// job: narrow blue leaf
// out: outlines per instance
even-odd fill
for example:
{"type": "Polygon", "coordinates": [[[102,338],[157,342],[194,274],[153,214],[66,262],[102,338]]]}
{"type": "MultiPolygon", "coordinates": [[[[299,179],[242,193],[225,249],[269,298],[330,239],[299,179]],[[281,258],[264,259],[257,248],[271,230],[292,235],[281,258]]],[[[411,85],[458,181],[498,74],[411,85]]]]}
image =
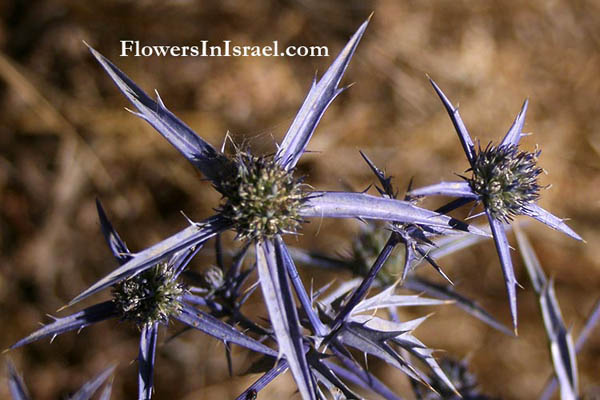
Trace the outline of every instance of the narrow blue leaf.
{"type": "Polygon", "coordinates": [[[528,205],[525,214],[543,223],[548,226],[573,238],[580,241],[584,241],[581,237],[569,227],[565,224],[563,220],[555,216],[538,205],[534,203],[528,205]]]}
{"type": "Polygon", "coordinates": [[[462,221],[418,207],[408,202],[404,201],[373,196],[363,193],[337,192],[313,192],[300,211],[301,216],[308,217],[356,218],[412,223],[427,226],[446,228],[451,228],[489,237],[489,234],[462,221]]]}
{"type": "Polygon", "coordinates": [[[276,247],[277,252],[282,255],[282,261],[287,271],[301,305],[308,318],[313,330],[317,336],[324,337],[326,334],[327,329],[321,321],[312,307],[312,303],[301,280],[298,272],[287,247],[280,236],[277,236],[274,243],[276,247]]]}
{"type": "Polygon", "coordinates": [[[441,299],[449,300],[453,301],[455,305],[464,311],[492,327],[508,335],[513,335],[513,332],[498,321],[484,309],[474,301],[458,293],[450,286],[444,286],[436,284],[422,278],[414,277],[410,277],[403,283],[403,287],[410,290],[424,293],[427,295],[441,299]]]}
{"type": "Polygon", "coordinates": [[[402,398],[396,394],[377,378],[365,369],[361,367],[335,347],[332,347],[332,351],[338,360],[343,364],[345,368],[339,366],[331,362],[325,361],[325,365],[331,368],[333,372],[341,377],[346,379],[353,383],[365,388],[369,389],[380,395],[387,400],[402,400],[402,398]]]}
{"type": "MultiPolygon", "coordinates": [[[[339,383],[334,384],[339,388],[339,384],[345,384],[342,380],[348,381],[350,383],[368,390],[375,391],[367,385],[360,377],[356,375],[352,372],[336,364],[325,361],[321,361],[322,368],[327,368],[330,372],[333,377],[337,378],[339,383]]],[[[362,397],[358,396],[351,392],[352,396],[344,394],[345,397],[339,397],[339,399],[362,399],[362,397]]],[[[385,388],[390,392],[388,393],[393,393],[387,387],[385,388]]],[[[385,387],[379,380],[378,383],[385,387]]]]}
{"type": "MultiPolygon", "coordinates": [[[[381,185],[381,189],[378,188],[382,196],[390,198],[396,198],[396,194],[391,183],[392,176],[386,176],[385,173],[374,164],[363,151],[359,151],[359,152],[369,167],[375,175],[379,181],[381,185]]],[[[409,185],[409,190],[412,183],[412,179],[409,185]]],[[[405,200],[409,200],[406,197],[405,200]]]]}
{"type": "MultiPolygon", "coordinates": [[[[570,332],[566,329],[557,299],[554,292],[553,282],[548,280],[534,251],[527,237],[519,228],[515,226],[515,231],[524,263],[538,297],[545,328],[549,342],[554,369],[561,389],[561,399],[576,399],[578,395],[578,378],[576,362],[576,352],[570,332]]],[[[543,393],[542,397],[547,396],[543,393]]]]}
{"type": "Polygon", "coordinates": [[[384,341],[400,334],[402,332],[381,332],[370,329],[360,324],[354,323],[345,323],[341,329],[335,340],[345,345],[356,349],[363,353],[369,354],[386,362],[401,371],[409,377],[425,384],[427,381],[426,375],[412,365],[389,346],[384,341]]]}
{"type": "Polygon", "coordinates": [[[391,234],[389,238],[375,261],[371,267],[366,277],[362,281],[359,286],[355,289],[350,298],[344,305],[336,317],[332,327],[332,331],[336,331],[344,322],[347,318],[354,310],[357,305],[365,298],[375,279],[378,273],[386,262],[395,246],[399,243],[397,234],[391,234]]]}
{"type": "Polygon", "coordinates": [[[222,341],[239,345],[253,351],[274,357],[277,357],[277,352],[252,338],[246,335],[216,318],[200,310],[195,309],[190,305],[182,303],[182,312],[172,317],[184,324],[222,341]]]}
{"type": "Polygon", "coordinates": [[[222,305],[211,300],[206,299],[203,297],[195,295],[191,293],[186,293],[182,296],[182,300],[191,304],[197,305],[210,308],[215,307],[217,311],[222,311],[223,309],[222,305]]]}
{"type": "Polygon", "coordinates": [[[451,380],[439,365],[433,356],[433,350],[427,347],[420,341],[409,333],[405,333],[394,339],[395,344],[396,343],[429,367],[438,380],[443,383],[446,388],[455,393],[456,397],[461,395],[459,393],[451,380]]]}
{"type": "Polygon", "coordinates": [[[412,190],[408,195],[415,196],[445,196],[467,198],[472,199],[476,199],[480,196],[473,192],[468,182],[440,182],[440,183],[416,189],[412,190]]]}
{"type": "Polygon", "coordinates": [[[111,251],[119,263],[121,265],[128,261],[131,257],[129,249],[113,227],[105,212],[99,199],[96,199],[96,205],[102,232],[111,251]]]}
{"type": "Polygon", "coordinates": [[[120,281],[135,275],[155,265],[160,261],[179,251],[186,250],[192,247],[200,246],[214,235],[227,229],[231,225],[222,217],[218,215],[198,223],[191,225],[174,235],[139,253],[136,253],[133,258],[91,286],[68,303],[68,306],[72,305],[95,293],[120,281]]]}
{"type": "Polygon", "coordinates": [[[596,327],[600,321],[600,300],[598,300],[594,306],[591,313],[590,313],[582,330],[576,342],[576,351],[580,352],[583,346],[589,337],[592,332],[596,327]]]}
{"type": "MultiPolygon", "coordinates": [[[[420,255],[421,260],[424,260],[436,270],[449,284],[454,285],[452,281],[446,274],[441,267],[429,253],[430,253],[428,249],[423,248],[423,246],[415,246],[416,250],[420,255]]],[[[412,252],[412,247],[408,245],[407,249],[411,249],[412,252]]],[[[406,276],[403,276],[403,282],[406,278],[406,276]]]]}
{"type": "Polygon", "coordinates": [[[444,300],[425,298],[418,295],[399,295],[395,294],[397,287],[393,285],[375,295],[363,300],[354,308],[353,313],[357,313],[392,307],[427,306],[440,305],[448,304],[450,302],[444,300]]]}
{"type": "Polygon", "coordinates": [[[341,342],[385,360],[400,369],[411,377],[427,385],[427,378],[417,369],[392,349],[385,341],[391,340],[427,364],[440,380],[452,391],[458,394],[452,383],[443,372],[432,356],[433,350],[427,348],[424,344],[409,333],[421,323],[423,319],[416,320],[405,323],[394,322],[367,315],[352,316],[353,323],[345,323],[338,338],[341,342]]]}
{"type": "Polygon", "coordinates": [[[6,365],[7,365],[9,390],[11,394],[12,400],[30,400],[27,388],[21,376],[20,376],[11,360],[7,360],[6,365]]]}
{"type": "Polygon", "coordinates": [[[385,332],[391,332],[396,334],[401,333],[410,332],[418,328],[429,316],[426,316],[415,319],[402,322],[395,320],[384,319],[379,317],[366,314],[358,314],[350,316],[350,320],[373,330],[385,332]]]}
{"type": "MultiPolygon", "coordinates": [[[[457,233],[457,235],[440,237],[433,240],[434,244],[434,248],[427,253],[434,259],[439,259],[455,253],[460,250],[467,248],[490,238],[491,235],[487,236],[471,235],[463,233],[457,233]]],[[[487,233],[488,228],[480,225],[475,227],[487,233]]],[[[511,229],[509,225],[505,225],[505,230],[509,230],[511,229]]]]}
{"type": "Polygon", "coordinates": [[[108,380],[99,398],[99,400],[109,400],[111,399],[112,389],[113,379],[109,379],[111,380],[108,380]]]}
{"type": "Polygon", "coordinates": [[[115,365],[109,367],[102,372],[91,380],[87,382],[83,385],[79,391],[69,398],[69,400],[89,400],[103,383],[104,383],[113,372],[115,368],[115,365]]]}
{"type": "Polygon", "coordinates": [[[196,246],[193,246],[187,249],[174,254],[170,260],[169,263],[174,272],[172,278],[173,281],[176,280],[199,251],[202,249],[203,245],[201,244],[196,246]]]}
{"type": "Polygon", "coordinates": [[[276,363],[277,364],[264,374],[241,394],[235,400],[249,400],[255,398],[254,396],[258,393],[271,382],[280,375],[285,372],[288,368],[288,364],[285,359],[281,359],[276,363]]]}
{"type": "Polygon", "coordinates": [[[218,181],[230,163],[226,157],[197,135],[185,124],[166,108],[158,95],[156,103],[126,75],[107,59],[94,49],[88,46],[89,50],[121,91],[136,108],[139,112],[135,114],[149,123],[208,178],[214,181],[218,181]]]}
{"type": "Polygon", "coordinates": [[[147,400],[151,399],[153,391],[153,376],[158,330],[158,323],[151,324],[145,324],[142,328],[140,336],[140,340],[138,360],[138,400],[147,400]]]}
{"type": "Polygon", "coordinates": [[[502,146],[511,145],[518,145],[520,140],[522,136],[522,130],[524,125],[528,104],[528,99],[526,99],[519,113],[515,119],[512,125],[503,139],[500,145],[502,146]]]}
{"type": "Polygon", "coordinates": [[[451,119],[465,153],[470,164],[472,163],[474,156],[474,144],[467,129],[464,124],[457,108],[455,108],[436,83],[430,79],[430,82],[443,103],[451,119]]]}
{"type": "Polygon", "coordinates": [[[545,274],[529,240],[516,223],[514,228],[517,241],[522,258],[535,292],[539,297],[547,283],[547,279],[545,274]]]}
{"type": "Polygon", "coordinates": [[[578,399],[578,376],[575,352],[575,347],[570,333],[566,329],[554,291],[552,280],[544,288],[539,299],[546,331],[549,339],[551,352],[554,368],[560,387],[561,399],[578,399]]]}
{"type": "Polygon", "coordinates": [[[270,241],[265,241],[256,245],[257,268],[261,287],[271,323],[279,346],[279,355],[286,358],[299,391],[303,399],[316,399],[316,394],[306,358],[296,309],[288,282],[287,275],[282,259],[282,255],[277,252],[274,244],[270,241]]]}
{"type": "Polygon", "coordinates": [[[509,300],[509,303],[513,326],[516,335],[517,332],[517,308],[516,287],[517,283],[510,254],[510,250],[508,242],[502,222],[496,220],[487,212],[488,219],[501,265],[509,300]]]}
{"type": "MultiPolygon", "coordinates": [[[[309,354],[309,362],[318,382],[327,388],[331,397],[336,399],[357,400],[361,398],[355,393],[333,372],[329,366],[324,363],[324,358],[329,357],[315,351],[311,351],[309,354]]],[[[324,399],[326,395],[321,395],[320,398],[324,399]]]]}
{"type": "Polygon", "coordinates": [[[464,205],[471,203],[474,199],[466,198],[457,198],[442,206],[434,210],[437,212],[441,214],[446,214],[451,212],[463,206],[464,205]]]}
{"type": "Polygon", "coordinates": [[[240,275],[240,271],[247,253],[250,247],[251,242],[246,242],[243,246],[235,255],[232,260],[231,267],[226,271],[225,278],[227,280],[233,280],[240,275]]]}
{"type": "Polygon", "coordinates": [[[46,325],[11,346],[11,350],[47,337],[53,337],[69,331],[78,330],[82,329],[87,326],[119,315],[117,310],[112,301],[107,301],[102,303],[94,305],[74,314],[61,318],[56,318],[53,322],[46,325]]]}
{"type": "MultiPolygon", "coordinates": [[[[594,306],[585,323],[584,327],[579,335],[575,344],[575,350],[576,354],[579,354],[592,331],[596,328],[596,326],[600,320],[600,300],[598,300],[594,306]]],[[[553,376],[548,383],[545,388],[541,396],[540,395],[540,400],[549,400],[552,396],[556,390],[558,386],[558,381],[556,377],[557,376],[553,376]]]]}
{"type": "Polygon", "coordinates": [[[276,156],[280,163],[288,170],[294,168],[307,146],[315,129],[328,106],[343,89],[338,88],[339,83],[348,65],[369,22],[367,19],[359,28],[342,50],[318,83],[314,81],[311,88],[300,109],[282,141],[276,156]]]}

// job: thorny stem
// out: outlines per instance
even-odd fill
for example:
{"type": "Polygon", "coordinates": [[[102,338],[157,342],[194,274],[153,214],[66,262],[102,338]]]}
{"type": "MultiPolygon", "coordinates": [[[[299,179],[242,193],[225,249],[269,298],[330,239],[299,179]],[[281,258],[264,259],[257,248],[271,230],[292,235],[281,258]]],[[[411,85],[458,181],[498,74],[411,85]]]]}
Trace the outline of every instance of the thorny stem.
{"type": "Polygon", "coordinates": [[[363,300],[376,277],[378,273],[386,262],[395,246],[401,241],[400,237],[397,233],[392,232],[388,240],[368,273],[361,283],[358,288],[356,288],[351,297],[340,312],[333,323],[332,334],[334,334],[341,325],[356,306],[363,300]]]}

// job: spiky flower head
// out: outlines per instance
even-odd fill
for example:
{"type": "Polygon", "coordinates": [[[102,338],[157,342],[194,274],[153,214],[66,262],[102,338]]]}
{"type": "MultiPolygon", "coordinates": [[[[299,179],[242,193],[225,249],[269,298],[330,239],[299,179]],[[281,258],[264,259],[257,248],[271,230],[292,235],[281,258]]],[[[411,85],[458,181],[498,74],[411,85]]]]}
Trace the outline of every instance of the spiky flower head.
{"type": "Polygon", "coordinates": [[[166,263],[161,263],[137,275],[115,284],[112,289],[113,301],[121,315],[122,319],[133,321],[139,326],[150,324],[157,322],[166,324],[171,316],[177,315],[181,312],[182,306],[179,300],[185,291],[184,286],[174,280],[174,270],[166,263]]]}
{"type": "Polygon", "coordinates": [[[304,186],[301,179],[295,178],[292,172],[285,169],[271,156],[254,156],[247,152],[239,151],[235,156],[235,161],[237,168],[237,173],[215,186],[224,195],[224,203],[220,210],[223,216],[233,222],[235,228],[240,239],[263,239],[272,238],[278,234],[295,232],[301,223],[299,212],[305,198],[304,186]]]}
{"type": "Polygon", "coordinates": [[[472,171],[472,177],[467,179],[471,189],[481,197],[485,207],[494,219],[507,223],[516,215],[524,214],[528,206],[539,198],[540,185],[537,180],[543,169],[537,166],[538,157],[541,151],[537,149],[533,152],[520,151],[517,146],[513,144],[494,146],[490,143],[484,149],[480,148],[475,152],[472,163],[472,167],[467,171],[472,171]]]}

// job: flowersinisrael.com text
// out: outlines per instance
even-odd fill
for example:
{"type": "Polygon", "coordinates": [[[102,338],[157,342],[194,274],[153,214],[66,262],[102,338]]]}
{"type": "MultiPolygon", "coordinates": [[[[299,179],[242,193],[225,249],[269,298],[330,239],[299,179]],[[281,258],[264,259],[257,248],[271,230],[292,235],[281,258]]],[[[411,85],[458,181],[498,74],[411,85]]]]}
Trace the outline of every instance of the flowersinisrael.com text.
{"type": "Polygon", "coordinates": [[[175,45],[144,45],[135,40],[120,40],[121,48],[120,56],[125,57],[130,56],[139,57],[162,56],[185,57],[263,57],[296,56],[307,57],[329,57],[328,46],[292,46],[280,47],[278,41],[273,41],[271,45],[235,45],[229,40],[225,40],[216,45],[210,43],[206,40],[200,41],[199,45],[187,45],[183,46],[175,45]]]}

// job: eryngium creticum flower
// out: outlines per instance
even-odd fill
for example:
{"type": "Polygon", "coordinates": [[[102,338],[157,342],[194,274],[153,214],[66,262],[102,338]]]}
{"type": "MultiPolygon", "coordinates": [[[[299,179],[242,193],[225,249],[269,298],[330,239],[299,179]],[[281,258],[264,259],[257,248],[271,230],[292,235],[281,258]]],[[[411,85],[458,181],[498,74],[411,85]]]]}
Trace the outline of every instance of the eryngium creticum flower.
{"type": "Polygon", "coordinates": [[[285,245],[280,235],[297,231],[303,218],[318,217],[377,219],[486,234],[456,219],[417,207],[411,203],[359,193],[309,191],[303,185],[301,179],[293,176],[297,162],[305,151],[317,125],[328,106],[345,89],[337,87],[368,24],[367,20],[357,30],[319,81],[315,79],[299,111],[274,155],[270,157],[256,156],[242,152],[229,157],[216,149],[196,134],[165,107],[159,96],[155,102],[113,64],[92,48],[91,52],[123,93],[138,111],[133,113],[148,122],[209,179],[223,197],[219,213],[201,222],[191,223],[189,227],[140,253],[76,297],[70,304],[75,303],[100,290],[147,269],[176,253],[199,247],[212,236],[229,229],[235,230],[240,238],[251,239],[254,243],[260,284],[270,319],[279,347],[279,355],[285,357],[303,399],[316,399],[316,391],[307,364],[302,335],[290,284],[290,279],[297,296],[317,335],[324,336],[329,334],[311,306],[308,296],[293,263],[284,263],[285,245]]]}
{"type": "MultiPolygon", "coordinates": [[[[58,318],[11,346],[10,350],[47,337],[53,338],[60,334],[72,331],[78,331],[89,325],[109,319],[116,318],[135,323],[141,332],[138,359],[139,366],[138,375],[138,399],[151,399],[153,391],[153,375],[158,329],[159,325],[167,325],[171,318],[214,337],[227,343],[234,343],[264,354],[274,356],[276,352],[212,316],[194,307],[195,301],[187,301],[188,290],[176,280],[199,249],[192,247],[174,254],[168,258],[160,261],[153,266],[114,284],[112,288],[113,299],[89,307],[79,312],[64,317],[58,318]]],[[[97,207],[103,233],[112,253],[120,265],[126,264],[133,256],[108,219],[99,201],[97,207]]]]}
{"type": "Polygon", "coordinates": [[[472,173],[471,177],[463,177],[464,181],[444,182],[411,191],[412,196],[421,196],[440,195],[456,197],[458,202],[465,204],[474,201],[482,203],[487,216],[500,260],[509,299],[510,308],[514,330],[517,331],[517,321],[516,280],[510,255],[508,242],[504,229],[504,224],[511,221],[516,215],[527,215],[545,224],[578,240],[582,240],[580,236],[565,224],[563,220],[555,216],[541,207],[537,203],[540,187],[536,179],[542,171],[536,164],[540,151],[528,152],[519,150],[518,146],[521,138],[528,104],[527,99],[512,125],[499,145],[489,145],[484,148],[476,147],[456,108],[451,103],[435,82],[430,81],[443,103],[454,125],[470,166],[467,171],[472,173]]]}

